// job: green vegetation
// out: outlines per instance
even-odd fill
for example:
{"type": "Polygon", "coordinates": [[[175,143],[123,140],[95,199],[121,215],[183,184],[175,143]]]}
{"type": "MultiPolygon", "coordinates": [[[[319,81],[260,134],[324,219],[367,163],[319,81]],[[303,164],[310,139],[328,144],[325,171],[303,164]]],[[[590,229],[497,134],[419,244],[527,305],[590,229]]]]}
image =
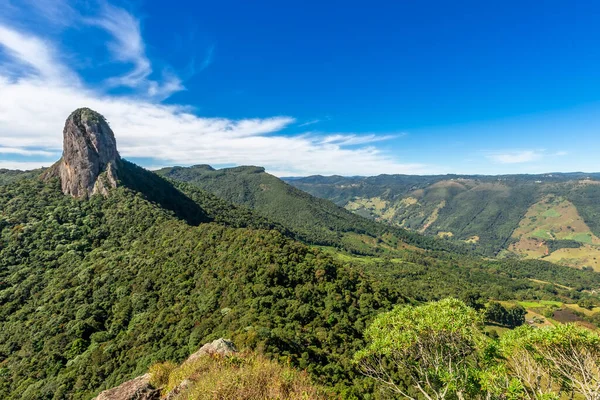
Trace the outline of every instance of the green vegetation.
{"type": "Polygon", "coordinates": [[[0,187],[1,230],[0,265],[0,362],[0,398],[40,399],[57,397],[84,398],[140,373],[157,359],[179,361],[202,343],[220,336],[230,337],[243,347],[261,349],[266,356],[288,360],[331,385],[352,386],[353,369],[347,367],[352,353],[361,343],[362,330],[375,311],[388,308],[404,299],[395,287],[375,282],[358,272],[335,262],[328,256],[287,239],[276,231],[233,228],[206,222],[195,228],[176,218],[174,213],[149,202],[144,194],[123,187],[113,191],[108,198],[95,197],[85,202],[62,196],[58,184],[47,185],[38,180],[24,180],[15,184],[0,187]]]}
{"type": "Polygon", "coordinates": [[[524,326],[503,334],[499,340],[488,336],[484,332],[482,315],[458,300],[446,299],[438,302],[419,306],[400,306],[389,312],[380,314],[366,331],[368,346],[356,353],[355,360],[365,374],[396,394],[409,399],[425,398],[432,399],[552,399],[581,397],[590,400],[600,397],[600,337],[597,333],[575,325],[558,325],[553,327],[535,328],[524,326]]]}
{"type": "Polygon", "coordinates": [[[556,209],[552,208],[551,208],[547,210],[541,214],[545,217],[556,218],[561,217],[561,215],[556,209]]]}
{"type": "Polygon", "coordinates": [[[24,179],[30,179],[38,176],[44,171],[42,170],[22,171],[18,170],[14,170],[0,169],[0,185],[8,184],[24,179]]]}
{"type": "Polygon", "coordinates": [[[523,325],[525,322],[526,309],[521,305],[519,305],[506,309],[504,306],[497,302],[491,302],[486,308],[484,316],[486,322],[496,324],[502,325],[511,329],[523,325]]]}
{"type": "Polygon", "coordinates": [[[532,233],[532,236],[540,239],[551,240],[553,239],[553,236],[546,230],[542,229],[538,229],[532,233]]]}
{"type": "MultiPolygon", "coordinates": [[[[468,241],[485,254],[494,256],[506,249],[523,255],[523,249],[512,248],[511,244],[522,236],[515,234],[521,225],[526,228],[526,236],[546,240],[572,240],[588,244],[597,243],[593,237],[600,237],[600,204],[597,200],[600,195],[600,174],[568,174],[485,176],[461,176],[455,175],[427,176],[383,175],[372,177],[324,177],[318,176],[288,180],[290,184],[318,197],[328,199],[361,215],[396,226],[400,226],[434,236],[442,232],[451,232],[453,241],[468,241]],[[477,236],[476,244],[472,239],[477,236]]],[[[579,260],[585,264],[591,255],[586,253],[563,259],[568,265],[579,266],[579,260]]],[[[528,257],[545,257],[544,251],[526,251],[528,257]]]]}
{"type": "Polygon", "coordinates": [[[541,328],[537,329],[525,326],[504,335],[499,346],[505,358],[507,370],[519,384],[518,389],[531,398],[558,399],[561,394],[568,395],[578,394],[587,399],[597,399],[600,395],[600,336],[596,333],[574,325],[558,325],[551,328],[541,328]]]}
{"type": "Polygon", "coordinates": [[[583,243],[591,244],[592,242],[592,235],[589,233],[575,233],[577,234],[570,235],[569,239],[575,241],[583,243]]]}
{"type": "Polygon", "coordinates": [[[192,361],[187,361],[178,366],[170,362],[156,364],[150,367],[149,371],[152,376],[151,382],[154,387],[161,388],[164,395],[170,393],[184,381],[187,380],[191,383],[182,392],[175,395],[174,399],[202,400],[225,399],[254,400],[279,399],[286,400],[324,399],[331,398],[325,389],[314,385],[307,374],[288,367],[283,366],[258,354],[252,353],[244,353],[226,357],[217,355],[198,358],[192,361]]]}
{"type": "MultiPolygon", "coordinates": [[[[299,226],[292,222],[290,226],[242,206],[235,206],[189,183],[172,183],[125,161],[119,166],[120,186],[107,197],[95,196],[88,200],[77,200],[62,194],[58,181],[46,182],[36,178],[19,179],[0,187],[0,399],[88,399],[98,392],[140,375],[157,362],[179,363],[202,344],[219,337],[230,337],[240,348],[254,350],[264,358],[306,372],[316,384],[328,387],[344,398],[376,399],[379,395],[372,381],[362,376],[352,360],[354,353],[365,347],[363,331],[377,315],[399,305],[474,294],[473,300],[551,300],[571,303],[594,298],[590,291],[600,288],[600,274],[558,266],[542,261],[492,260],[446,251],[429,251],[398,245],[398,249],[373,258],[338,252],[335,248],[321,249],[294,241],[299,226]],[[546,282],[557,283],[551,289],[546,282]]],[[[319,236],[324,230],[321,226],[307,225],[307,235],[319,236]]],[[[236,370],[240,378],[251,376],[251,363],[247,372],[236,370]]],[[[165,367],[162,379],[172,373],[165,367]]],[[[382,228],[386,236],[393,232],[382,228]]]]}
{"type": "Polygon", "coordinates": [[[412,233],[408,231],[377,223],[354,214],[326,200],[314,197],[265,172],[263,167],[240,167],[217,170],[205,165],[186,168],[180,167],[164,168],[156,173],[175,182],[184,182],[189,184],[183,187],[181,183],[174,183],[187,192],[192,185],[207,191],[228,202],[247,207],[289,229],[296,239],[312,244],[332,246],[358,254],[375,255],[395,250],[402,243],[408,243],[422,248],[466,253],[467,246],[436,239],[412,233]]]}
{"type": "Polygon", "coordinates": [[[366,331],[365,335],[369,345],[354,356],[364,373],[382,383],[402,398],[427,398],[444,399],[454,394],[458,399],[473,398],[482,389],[475,385],[478,376],[474,376],[482,361],[480,355],[484,342],[481,316],[473,309],[458,300],[448,299],[438,302],[416,307],[409,306],[396,308],[390,312],[379,315],[366,331]]]}
{"type": "Polygon", "coordinates": [[[581,242],[579,239],[578,241],[574,240],[549,240],[545,242],[548,247],[550,253],[560,249],[567,248],[580,248],[581,246],[581,242]]]}

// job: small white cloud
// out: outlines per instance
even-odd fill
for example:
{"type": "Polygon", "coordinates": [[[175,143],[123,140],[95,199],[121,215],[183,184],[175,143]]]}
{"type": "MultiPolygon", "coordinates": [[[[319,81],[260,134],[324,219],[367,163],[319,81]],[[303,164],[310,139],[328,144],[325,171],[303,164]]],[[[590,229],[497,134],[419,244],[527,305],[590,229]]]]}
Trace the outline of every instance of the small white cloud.
{"type": "Polygon", "coordinates": [[[349,134],[330,134],[321,139],[321,144],[329,144],[343,146],[359,145],[364,144],[385,141],[393,139],[405,134],[391,135],[383,135],[369,134],[365,135],[349,134]]]}
{"type": "Polygon", "coordinates": [[[12,161],[8,161],[0,160],[0,169],[4,169],[17,170],[25,171],[37,169],[44,167],[49,167],[54,163],[44,162],[30,162],[12,161]]]}
{"type": "Polygon", "coordinates": [[[48,157],[55,156],[57,152],[53,152],[44,150],[36,150],[24,148],[4,147],[0,146],[0,154],[12,154],[24,156],[46,156],[48,157]]]}
{"type": "Polygon", "coordinates": [[[543,156],[543,152],[532,150],[525,150],[521,151],[515,151],[511,152],[503,153],[490,154],[485,157],[495,162],[503,164],[508,164],[525,163],[535,161],[541,159],[543,156]]]}
{"type": "Polygon", "coordinates": [[[312,120],[302,123],[297,126],[302,127],[304,127],[316,124],[322,121],[319,119],[315,119],[313,120],[312,120]]]}

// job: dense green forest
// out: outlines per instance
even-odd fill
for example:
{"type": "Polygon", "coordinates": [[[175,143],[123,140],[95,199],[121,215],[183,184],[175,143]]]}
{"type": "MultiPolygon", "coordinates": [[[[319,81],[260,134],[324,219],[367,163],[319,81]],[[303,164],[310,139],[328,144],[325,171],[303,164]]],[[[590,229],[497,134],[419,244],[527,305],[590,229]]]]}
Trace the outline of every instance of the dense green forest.
{"type": "Polygon", "coordinates": [[[287,228],[293,233],[295,238],[307,243],[332,246],[358,254],[374,255],[398,249],[399,244],[410,244],[421,248],[466,253],[471,246],[439,240],[375,222],[352,213],[326,200],[321,199],[299,190],[268,173],[262,167],[239,167],[216,170],[206,164],[187,168],[181,167],[164,168],[155,172],[175,182],[184,182],[189,184],[184,187],[179,183],[175,184],[188,193],[192,185],[211,193],[228,202],[247,207],[287,228]]]}
{"type": "Polygon", "coordinates": [[[401,260],[370,259],[369,264],[342,261],[334,254],[301,244],[286,237],[286,228],[246,208],[234,206],[195,187],[177,189],[166,180],[124,161],[119,170],[123,184],[106,198],[97,195],[86,201],[63,195],[56,180],[46,183],[36,178],[22,179],[0,186],[0,396],[4,398],[89,398],[95,393],[144,372],[151,363],[168,360],[180,361],[201,344],[218,337],[229,337],[240,347],[253,349],[307,371],[315,379],[347,397],[373,398],[374,384],[361,375],[352,361],[353,354],[364,345],[363,331],[376,314],[404,302],[432,300],[474,292],[483,298],[510,299],[517,298],[558,299],[575,302],[582,297],[591,297],[582,290],[600,287],[600,274],[560,267],[547,263],[498,262],[446,252],[403,250],[401,260]],[[556,282],[572,289],[531,281],[530,277],[556,282]]]}

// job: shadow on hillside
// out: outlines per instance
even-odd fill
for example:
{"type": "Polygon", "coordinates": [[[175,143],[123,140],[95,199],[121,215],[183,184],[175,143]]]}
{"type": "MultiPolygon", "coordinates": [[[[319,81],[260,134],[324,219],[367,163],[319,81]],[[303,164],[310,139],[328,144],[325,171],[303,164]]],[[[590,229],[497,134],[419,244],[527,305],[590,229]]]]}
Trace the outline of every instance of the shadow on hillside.
{"type": "Polygon", "coordinates": [[[172,211],[179,218],[186,221],[189,225],[197,225],[203,222],[210,222],[211,220],[203,209],[195,202],[189,198],[170,183],[161,177],[132,163],[122,159],[119,168],[119,179],[123,185],[144,195],[147,200],[157,204],[163,208],[172,211]]]}

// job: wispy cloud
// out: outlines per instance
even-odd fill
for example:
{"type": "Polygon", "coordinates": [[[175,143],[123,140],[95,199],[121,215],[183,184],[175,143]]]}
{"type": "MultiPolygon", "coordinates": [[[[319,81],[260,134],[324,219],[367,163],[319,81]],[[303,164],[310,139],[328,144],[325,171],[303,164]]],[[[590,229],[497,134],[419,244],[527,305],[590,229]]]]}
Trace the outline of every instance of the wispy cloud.
{"type": "Polygon", "coordinates": [[[12,154],[26,156],[46,156],[50,157],[56,155],[56,152],[44,150],[38,150],[25,148],[5,147],[0,147],[0,154],[12,154]]]}
{"type": "Polygon", "coordinates": [[[319,119],[315,119],[313,120],[307,121],[298,125],[300,127],[304,127],[316,124],[322,121],[319,119]]]}
{"type": "Polygon", "coordinates": [[[401,134],[389,135],[365,134],[361,135],[353,134],[336,134],[324,136],[321,140],[321,144],[329,144],[343,146],[351,146],[377,142],[385,141],[397,138],[406,134],[404,133],[399,133],[401,134]]]}
{"type": "Polygon", "coordinates": [[[79,81],[74,74],[67,68],[62,63],[57,56],[54,48],[52,44],[39,38],[21,33],[4,25],[0,25],[0,44],[8,54],[9,57],[0,64],[0,72],[6,77],[28,76],[33,77],[37,77],[54,82],[69,79],[73,82],[79,81]]]}
{"type": "MultiPolygon", "coordinates": [[[[146,52],[139,20],[126,11],[107,4],[89,23],[109,33],[110,39],[107,45],[115,62],[131,64],[132,68],[126,75],[105,78],[115,83],[144,89],[145,93],[135,91],[127,95],[115,95],[90,86],[70,67],[56,42],[41,38],[37,30],[17,28],[0,20],[0,144],[0,168],[10,167],[28,169],[48,165],[47,157],[59,153],[62,146],[62,128],[66,117],[76,108],[86,106],[105,114],[115,133],[120,151],[125,158],[144,159],[153,166],[184,165],[203,163],[213,164],[262,165],[270,172],[282,175],[334,174],[357,175],[371,175],[383,173],[431,173],[431,166],[400,162],[393,156],[372,145],[377,142],[390,139],[395,135],[345,133],[327,134],[308,133],[296,135],[284,134],[284,130],[296,122],[292,116],[241,119],[207,118],[195,115],[189,105],[166,105],[160,99],[183,88],[176,74],[163,71],[160,80],[152,78],[155,74],[146,52]]],[[[210,51],[203,65],[210,65],[213,55],[210,51]]]]}
{"type": "Polygon", "coordinates": [[[66,27],[72,24],[74,20],[78,18],[78,14],[74,8],[70,5],[68,0],[19,0],[26,4],[29,16],[36,16],[40,17],[54,25],[62,27],[66,27]]]}
{"type": "Polygon", "coordinates": [[[215,48],[214,44],[208,48],[208,49],[204,58],[198,69],[194,69],[194,73],[200,72],[204,70],[210,66],[213,62],[215,48]]]}
{"type": "Polygon", "coordinates": [[[95,17],[84,19],[90,24],[101,28],[111,35],[112,39],[108,42],[107,46],[115,61],[130,64],[134,67],[127,73],[121,76],[108,79],[107,84],[114,86],[126,86],[132,88],[142,88],[149,96],[164,99],[174,93],[185,89],[181,80],[177,75],[167,70],[162,71],[162,81],[150,80],[150,76],[153,72],[152,64],[146,54],[145,44],[141,34],[140,21],[124,9],[104,3],[99,14],[95,17]]]}
{"type": "Polygon", "coordinates": [[[526,163],[538,160],[543,157],[543,152],[535,150],[524,150],[520,151],[513,151],[509,152],[501,153],[490,154],[485,157],[497,163],[506,164],[526,163]]]}

